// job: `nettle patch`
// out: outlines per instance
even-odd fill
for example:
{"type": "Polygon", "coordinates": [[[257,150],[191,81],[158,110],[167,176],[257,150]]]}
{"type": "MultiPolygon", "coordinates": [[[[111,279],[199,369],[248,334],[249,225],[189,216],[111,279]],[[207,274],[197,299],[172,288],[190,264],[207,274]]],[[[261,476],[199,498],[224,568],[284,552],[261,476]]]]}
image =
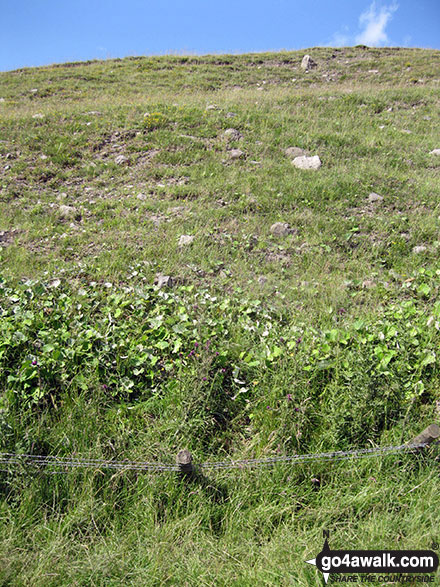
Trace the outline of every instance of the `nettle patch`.
{"type": "MultiPolygon", "coordinates": [[[[375,400],[397,413],[415,402],[432,400],[438,375],[438,358],[440,338],[440,302],[435,301],[440,273],[423,271],[402,284],[407,292],[403,303],[390,302],[378,318],[366,318],[350,321],[348,316],[335,318],[334,328],[323,329],[293,322],[268,303],[244,299],[242,290],[222,299],[188,285],[169,290],[151,286],[117,288],[108,283],[102,286],[92,283],[76,289],[58,279],[51,282],[31,281],[16,285],[0,281],[0,381],[2,407],[56,402],[62,393],[88,392],[98,388],[110,398],[136,401],[165,393],[175,382],[190,381],[200,389],[224,391],[232,402],[246,407],[251,418],[256,416],[255,409],[271,395],[267,391],[281,372],[288,373],[286,387],[294,377],[298,397],[283,392],[283,398],[300,402],[305,393],[316,402],[328,402],[329,393],[350,398],[350,389],[366,398],[373,388],[375,400]]],[[[272,399],[279,403],[281,396],[272,399]]]]}

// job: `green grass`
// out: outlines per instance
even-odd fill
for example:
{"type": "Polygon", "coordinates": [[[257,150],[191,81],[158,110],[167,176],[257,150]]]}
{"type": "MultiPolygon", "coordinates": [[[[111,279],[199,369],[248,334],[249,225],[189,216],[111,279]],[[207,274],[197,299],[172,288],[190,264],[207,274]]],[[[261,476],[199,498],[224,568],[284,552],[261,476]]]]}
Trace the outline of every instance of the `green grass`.
{"type": "MultiPolygon", "coordinates": [[[[302,52],[223,56],[163,56],[58,65],[0,73],[0,356],[0,451],[172,462],[179,448],[188,447],[199,462],[401,444],[439,418],[439,181],[440,157],[428,153],[439,146],[439,51],[371,48],[308,49],[319,67],[305,74],[300,67],[302,52]],[[296,170],[284,150],[297,145],[323,161],[319,171],[296,170]],[[173,276],[174,288],[159,290],[153,285],[157,273],[173,276]],[[293,230],[286,236],[275,236],[269,228],[276,222],[287,222],[293,230]],[[234,141],[223,134],[227,128],[237,129],[243,138],[234,141]],[[192,245],[179,246],[180,235],[194,235],[192,245]],[[384,196],[380,203],[368,203],[371,191],[384,196]],[[231,148],[244,151],[241,159],[230,158],[231,148]]],[[[272,469],[215,472],[187,483],[172,474],[158,475],[80,471],[59,475],[0,474],[0,585],[317,585],[318,572],[304,563],[322,549],[322,529],[331,531],[331,548],[427,548],[440,541],[438,475],[434,449],[424,455],[380,457],[350,462],[276,466],[272,469]]]]}

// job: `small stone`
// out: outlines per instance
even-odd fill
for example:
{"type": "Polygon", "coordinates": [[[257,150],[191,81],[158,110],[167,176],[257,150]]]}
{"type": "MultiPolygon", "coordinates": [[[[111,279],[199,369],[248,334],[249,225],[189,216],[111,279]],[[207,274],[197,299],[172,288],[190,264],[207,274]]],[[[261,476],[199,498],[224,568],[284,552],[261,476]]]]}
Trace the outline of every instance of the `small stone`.
{"type": "Polygon", "coordinates": [[[120,165],[124,164],[129,162],[128,158],[123,155],[119,155],[115,158],[114,162],[119,165],[120,165]]]}
{"type": "Polygon", "coordinates": [[[174,283],[174,281],[172,277],[168,275],[157,274],[156,276],[155,283],[159,288],[168,287],[173,287],[174,283]]]}
{"type": "Polygon", "coordinates": [[[261,276],[257,278],[259,279],[257,280],[260,285],[264,285],[267,281],[267,278],[265,276],[261,276]]]}
{"type": "Polygon", "coordinates": [[[48,158],[48,156],[44,154],[42,154],[41,156],[40,154],[40,159],[43,160],[47,160],[48,158]]]}
{"type": "Polygon", "coordinates": [[[193,242],[195,237],[192,235],[181,235],[178,242],[179,247],[190,245],[193,242]]]}
{"type": "Polygon", "coordinates": [[[292,161],[292,164],[296,167],[300,169],[309,170],[316,170],[320,168],[322,164],[319,156],[314,156],[310,157],[306,156],[295,157],[292,161]]]}
{"type": "Polygon", "coordinates": [[[427,251],[427,247],[423,245],[418,245],[413,247],[412,252],[418,254],[427,251]]]}
{"type": "Polygon", "coordinates": [[[368,70],[368,73],[376,74],[379,73],[379,70],[375,69],[370,69],[372,70],[368,70]]]}
{"type": "Polygon", "coordinates": [[[103,114],[99,111],[90,111],[85,114],[89,115],[101,115],[103,114]]]}
{"type": "Polygon", "coordinates": [[[224,135],[228,140],[232,140],[236,141],[242,139],[243,137],[241,133],[236,129],[231,128],[227,128],[229,129],[225,130],[224,135]]]}
{"type": "Polygon", "coordinates": [[[369,203],[378,203],[382,202],[384,198],[380,195],[376,193],[373,192],[369,194],[368,199],[369,203]]]}
{"type": "Polygon", "coordinates": [[[427,121],[431,120],[431,117],[427,115],[425,116],[423,116],[423,120],[427,121]]]}
{"type": "Polygon", "coordinates": [[[44,115],[41,113],[37,113],[32,116],[33,119],[40,119],[44,118],[44,115]]]}
{"type": "Polygon", "coordinates": [[[211,105],[207,105],[206,109],[207,111],[218,110],[218,106],[214,104],[209,104],[211,105]]]}
{"type": "Polygon", "coordinates": [[[402,129],[402,132],[406,134],[412,134],[412,131],[407,129],[402,129]]]}
{"type": "Polygon", "coordinates": [[[237,116],[237,114],[233,112],[229,112],[225,114],[226,118],[232,118],[237,116]]]}
{"type": "Polygon", "coordinates": [[[66,205],[60,205],[58,211],[60,216],[65,219],[77,218],[78,214],[77,210],[74,207],[66,205]]]}
{"type": "Polygon", "coordinates": [[[375,282],[373,280],[369,279],[362,281],[362,287],[366,289],[369,289],[375,286],[375,282]]]}
{"type": "Polygon", "coordinates": [[[57,195],[56,199],[59,201],[63,200],[67,197],[67,193],[63,192],[61,192],[61,193],[57,195]]]}
{"type": "Polygon", "coordinates": [[[308,55],[304,55],[304,56],[301,62],[301,68],[306,71],[313,68],[317,67],[317,63],[308,55]]]}
{"type": "Polygon", "coordinates": [[[142,193],[138,193],[140,194],[137,194],[136,198],[139,200],[143,201],[147,199],[147,196],[144,194],[142,193]]]}
{"type": "Polygon", "coordinates": [[[239,159],[244,156],[244,152],[239,149],[232,149],[229,153],[229,155],[232,160],[236,160],[239,159]]]}
{"type": "Polygon", "coordinates": [[[433,155],[440,155],[440,149],[439,150],[438,148],[433,150],[428,154],[433,155]]]}
{"type": "Polygon", "coordinates": [[[38,92],[38,88],[34,88],[30,90],[30,92],[35,94],[36,93],[38,92]]]}
{"type": "Polygon", "coordinates": [[[271,233],[277,236],[286,236],[289,234],[293,234],[297,232],[295,229],[291,228],[289,224],[284,222],[277,222],[272,225],[271,224],[270,231],[271,233]]]}
{"type": "Polygon", "coordinates": [[[296,157],[305,156],[307,156],[307,151],[306,151],[301,148],[294,146],[290,147],[289,147],[284,151],[286,155],[292,159],[296,157]]]}

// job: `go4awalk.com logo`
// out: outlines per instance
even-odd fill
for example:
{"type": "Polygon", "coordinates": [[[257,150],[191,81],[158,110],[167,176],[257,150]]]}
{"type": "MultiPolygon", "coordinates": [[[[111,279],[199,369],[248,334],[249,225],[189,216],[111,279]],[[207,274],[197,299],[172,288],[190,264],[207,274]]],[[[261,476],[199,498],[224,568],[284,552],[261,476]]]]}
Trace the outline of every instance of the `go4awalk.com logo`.
{"type": "Polygon", "coordinates": [[[437,554],[430,550],[403,550],[399,551],[383,550],[331,550],[328,543],[328,532],[324,532],[325,540],[323,548],[316,558],[305,562],[317,567],[323,574],[326,584],[331,576],[332,582],[345,583],[389,583],[412,584],[434,583],[434,576],[429,574],[436,572],[439,562],[437,554]]]}

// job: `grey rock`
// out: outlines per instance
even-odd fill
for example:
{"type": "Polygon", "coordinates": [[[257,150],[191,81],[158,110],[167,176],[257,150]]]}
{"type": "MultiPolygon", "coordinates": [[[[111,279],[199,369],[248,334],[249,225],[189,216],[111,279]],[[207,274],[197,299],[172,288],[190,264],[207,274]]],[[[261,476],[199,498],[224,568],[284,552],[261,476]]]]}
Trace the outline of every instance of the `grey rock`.
{"type": "Polygon", "coordinates": [[[37,113],[32,116],[33,119],[43,119],[44,117],[45,116],[41,113],[37,113]]]}
{"type": "Polygon", "coordinates": [[[292,146],[293,147],[289,147],[284,151],[286,155],[292,159],[296,157],[305,156],[307,156],[307,151],[304,150],[298,147],[292,146]]]}
{"type": "Polygon", "coordinates": [[[271,224],[270,231],[271,233],[277,236],[286,236],[289,234],[293,234],[297,232],[296,229],[291,228],[289,224],[284,222],[277,222],[272,225],[271,224]]]}
{"type": "Polygon", "coordinates": [[[428,154],[433,155],[440,155],[440,149],[439,150],[438,148],[433,150],[428,154]]]}
{"type": "Polygon", "coordinates": [[[427,247],[423,245],[418,245],[413,247],[412,251],[417,254],[427,251],[427,247]]]}
{"type": "Polygon", "coordinates": [[[74,207],[66,205],[60,205],[58,209],[59,214],[61,218],[65,219],[69,219],[76,218],[80,216],[78,212],[74,207]]]}
{"type": "Polygon", "coordinates": [[[206,110],[210,111],[213,110],[218,110],[218,106],[214,104],[209,104],[211,105],[207,105],[206,110]]]}
{"type": "Polygon", "coordinates": [[[234,160],[242,158],[244,156],[244,152],[239,149],[231,149],[233,150],[229,151],[229,155],[232,160],[234,160]]]}
{"type": "Polygon", "coordinates": [[[63,203],[58,209],[59,214],[64,218],[73,218],[76,214],[76,210],[77,209],[72,206],[67,206],[63,203]]]}
{"type": "Polygon", "coordinates": [[[376,193],[373,192],[369,194],[368,199],[369,203],[378,203],[382,202],[384,198],[380,195],[376,193]]]}
{"type": "Polygon", "coordinates": [[[370,279],[369,279],[362,281],[362,287],[366,289],[369,289],[375,286],[376,285],[374,281],[370,279]]]}
{"type": "Polygon", "coordinates": [[[292,160],[292,164],[296,167],[300,169],[309,170],[316,170],[320,168],[322,164],[319,156],[315,156],[310,157],[306,156],[302,156],[296,157],[292,160]]]}
{"type": "Polygon", "coordinates": [[[125,164],[129,162],[128,158],[123,155],[119,155],[115,158],[114,162],[119,165],[125,164]]]}
{"type": "Polygon", "coordinates": [[[231,128],[227,128],[229,129],[225,130],[224,135],[228,140],[239,140],[243,138],[242,134],[236,129],[231,128]]]}
{"type": "Polygon", "coordinates": [[[158,274],[156,276],[155,283],[159,288],[168,287],[173,287],[174,283],[174,281],[172,277],[168,275],[158,274]]]}
{"type": "Polygon", "coordinates": [[[257,280],[260,285],[264,285],[267,281],[267,278],[265,276],[261,276],[257,278],[259,279],[257,280]]]}
{"type": "Polygon", "coordinates": [[[181,235],[179,239],[178,244],[180,247],[190,245],[193,241],[195,237],[192,235],[181,235]]]}
{"type": "Polygon", "coordinates": [[[304,55],[304,56],[301,62],[301,68],[306,71],[315,67],[317,67],[317,63],[309,56],[311,55],[304,55]]]}
{"type": "Polygon", "coordinates": [[[233,112],[229,112],[225,114],[226,118],[232,118],[237,116],[237,114],[233,112]]]}

